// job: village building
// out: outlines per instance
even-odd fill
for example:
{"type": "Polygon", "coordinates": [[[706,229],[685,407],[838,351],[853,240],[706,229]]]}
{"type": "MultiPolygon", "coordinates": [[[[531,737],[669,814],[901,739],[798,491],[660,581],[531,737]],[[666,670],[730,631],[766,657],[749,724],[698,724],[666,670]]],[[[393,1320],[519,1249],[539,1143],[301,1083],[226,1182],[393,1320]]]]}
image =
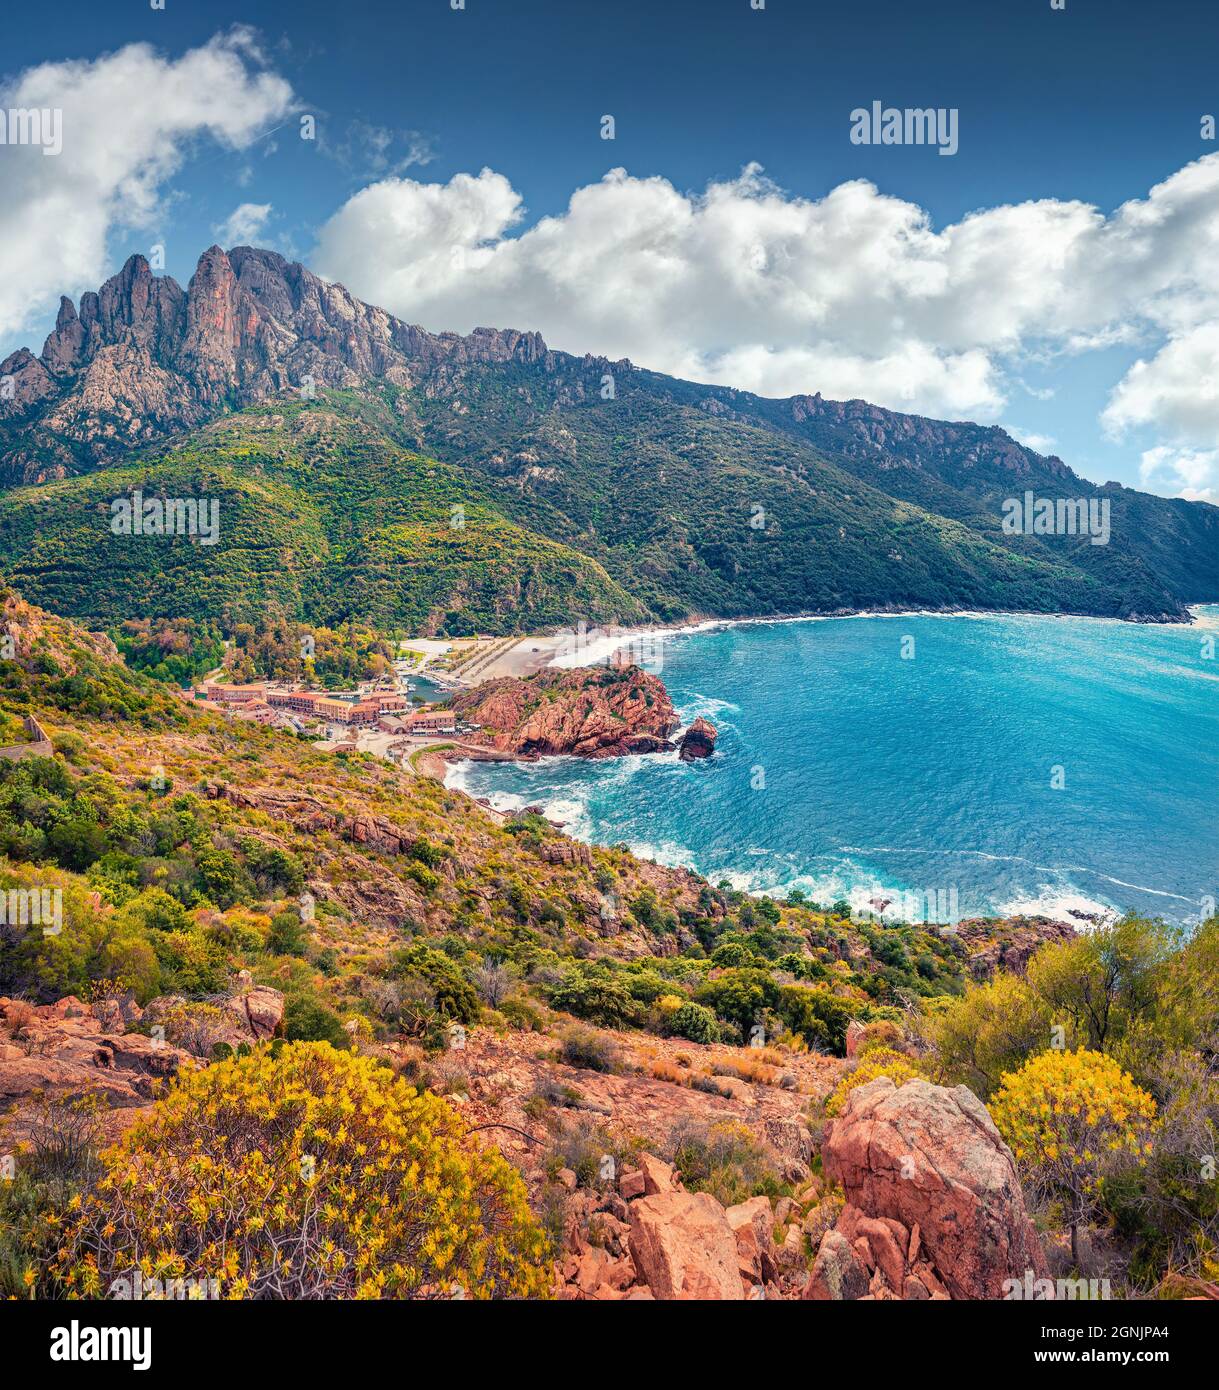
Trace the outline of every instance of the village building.
{"type": "Polygon", "coordinates": [[[412,713],[406,721],[412,733],[426,733],[430,734],[453,733],[457,730],[456,715],[450,710],[423,710],[412,713]]]}
{"type": "MultiPolygon", "coordinates": [[[[361,695],[300,689],[263,682],[247,684],[208,681],[195,689],[195,697],[226,707],[244,719],[263,724],[300,730],[304,723],[316,721],[344,728],[381,728],[384,733],[404,734],[410,731],[409,701],[401,692],[383,691],[361,695]]],[[[452,728],[453,717],[448,716],[436,728],[452,728]]]]}
{"type": "Polygon", "coordinates": [[[233,709],[233,717],[238,720],[257,723],[264,726],[275,725],[280,717],[265,700],[249,700],[233,709]]]}
{"type": "Polygon", "coordinates": [[[265,683],[260,683],[243,685],[230,683],[208,681],[203,684],[202,691],[202,698],[219,704],[243,704],[253,700],[264,700],[267,693],[265,683]]]}
{"type": "Polygon", "coordinates": [[[320,692],[300,690],[272,689],[267,692],[266,701],[274,707],[288,709],[300,714],[311,715],[316,713],[316,703],[325,696],[320,692]]]}

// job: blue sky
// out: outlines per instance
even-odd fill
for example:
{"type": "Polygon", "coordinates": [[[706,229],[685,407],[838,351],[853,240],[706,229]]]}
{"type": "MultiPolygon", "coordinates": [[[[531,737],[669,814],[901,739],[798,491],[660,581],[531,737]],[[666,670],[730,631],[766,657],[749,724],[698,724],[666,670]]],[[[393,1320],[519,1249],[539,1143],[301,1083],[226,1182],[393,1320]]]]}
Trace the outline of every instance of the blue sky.
{"type": "Polygon", "coordinates": [[[0,306],[0,355],[25,342],[37,349],[54,315],[53,286],[75,296],[136,251],[163,244],[168,272],[185,282],[201,250],[236,227],[347,282],[356,292],[434,330],[480,324],[541,329],[557,347],[630,355],[643,364],[784,394],[795,389],[864,397],[897,407],[1001,423],[1085,473],[1167,492],[1219,496],[1219,408],[1188,382],[1204,375],[1214,346],[1211,309],[1199,287],[1219,223],[1219,172],[1195,176],[1125,223],[1114,214],[1217,148],[1200,136],[1203,115],[1219,112],[1219,6],[1199,0],[1068,0],[1062,12],[1045,0],[854,0],[848,4],[735,0],[470,0],[456,13],[445,0],[189,3],[102,5],[67,0],[8,14],[3,59],[8,95],[64,90],[65,142],[86,124],[97,142],[86,177],[65,154],[27,177],[26,151],[0,147],[0,176],[17,171],[13,277],[27,286],[0,306]],[[961,148],[951,159],[928,147],[852,145],[849,113],[876,100],[892,106],[957,109],[961,148]],[[192,99],[183,56],[220,42],[240,67],[225,116],[192,99]],[[59,207],[55,178],[95,213],[70,235],[44,236],[59,207]],[[128,93],[161,90],[135,136],[118,119],[128,93]],[[989,213],[971,251],[940,235],[974,213],[989,213]],[[105,63],[133,43],[153,50],[107,85],[105,63]],[[725,268],[745,256],[765,280],[723,291],[725,268]],[[846,198],[833,219],[813,206],[857,179],[876,191],[846,198]],[[1039,209],[1013,228],[993,211],[1021,203],[1039,209]],[[573,193],[600,188],[583,217],[568,213],[573,193]],[[300,114],[317,117],[318,140],[299,139],[300,114]],[[615,140],[600,138],[603,115],[614,115],[615,140]],[[616,167],[627,177],[607,192],[601,182],[616,167]],[[259,73],[281,86],[253,94],[259,73]],[[113,177],[95,171],[119,150],[113,177]],[[40,87],[28,71],[55,64],[40,87]],[[1042,254],[1052,289],[1038,288],[1042,254]]]}

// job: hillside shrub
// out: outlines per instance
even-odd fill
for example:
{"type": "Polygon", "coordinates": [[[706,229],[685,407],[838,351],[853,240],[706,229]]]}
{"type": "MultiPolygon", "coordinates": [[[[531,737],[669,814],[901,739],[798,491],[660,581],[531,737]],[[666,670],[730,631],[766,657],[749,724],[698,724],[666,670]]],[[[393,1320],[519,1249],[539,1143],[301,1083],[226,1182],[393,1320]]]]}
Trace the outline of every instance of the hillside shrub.
{"type": "Polygon", "coordinates": [[[903,1054],[888,1049],[878,1048],[872,1052],[852,1071],[844,1075],[826,1101],[825,1111],[828,1116],[837,1116],[844,1106],[851,1091],[883,1076],[889,1077],[899,1087],[907,1081],[921,1075],[912,1060],[903,1054]]]}
{"type": "Polygon", "coordinates": [[[467,1298],[547,1297],[550,1280],[546,1240],[528,1208],[523,1181],[498,1152],[471,1141],[460,1118],[438,1097],[416,1091],[375,1061],[316,1043],[266,1048],[189,1073],[104,1156],[106,1172],[91,1195],[76,1200],[50,1273],[72,1297],[97,1297],[138,1268],[149,1278],[217,1280],[221,1297],[235,1299],[451,1297],[458,1287],[467,1298]]]}
{"type": "Polygon", "coordinates": [[[1011,1148],[1022,1176],[1049,1198],[1061,1200],[1071,1233],[1072,1256],[1078,1266],[1078,1229],[1098,1204],[1105,1175],[1142,1162],[1152,1153],[1151,1137],[1156,1115],[1156,1104],[1114,1060],[1099,1052],[1081,1049],[1073,1052],[1049,1050],[1031,1059],[1017,1072],[1006,1076],[990,1107],[996,1125],[1011,1148]]]}

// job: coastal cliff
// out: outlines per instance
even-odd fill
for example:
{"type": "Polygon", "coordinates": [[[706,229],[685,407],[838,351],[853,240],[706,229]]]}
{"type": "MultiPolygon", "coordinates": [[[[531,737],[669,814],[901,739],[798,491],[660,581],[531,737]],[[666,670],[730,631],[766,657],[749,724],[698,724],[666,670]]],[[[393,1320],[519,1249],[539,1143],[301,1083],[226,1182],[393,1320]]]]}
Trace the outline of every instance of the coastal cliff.
{"type": "Polygon", "coordinates": [[[658,678],[633,666],[619,669],[598,668],[543,672],[526,678],[505,677],[485,683],[454,698],[453,709],[461,719],[481,728],[470,740],[521,757],[568,754],[592,759],[671,750],[670,736],[680,724],[664,686],[658,678]]]}

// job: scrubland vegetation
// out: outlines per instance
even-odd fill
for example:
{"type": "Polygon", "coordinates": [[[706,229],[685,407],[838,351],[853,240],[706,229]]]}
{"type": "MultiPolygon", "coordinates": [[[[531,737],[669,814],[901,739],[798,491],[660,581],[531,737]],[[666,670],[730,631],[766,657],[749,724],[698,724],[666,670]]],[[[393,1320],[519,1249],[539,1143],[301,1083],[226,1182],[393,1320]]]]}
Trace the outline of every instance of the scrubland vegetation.
{"type": "MultiPolygon", "coordinates": [[[[93,1115],[58,1112],[17,1180],[0,1187],[0,1291],[87,1293],[131,1259],[157,1277],[221,1277],[232,1296],[411,1296],[461,1284],[470,1293],[533,1297],[548,1287],[545,1212],[535,1222],[514,1171],[472,1138],[447,1099],[463,1092],[459,1056],[446,1050],[454,1027],[526,1034],[587,1075],[637,1074],[723,1095],[736,1083],[783,1086],[793,1056],[844,1057],[851,1022],[864,1029],[829,1093],[806,1106],[812,1137],[845,1106],[850,1090],[879,1075],[965,1085],[991,1106],[1047,1233],[1062,1233],[1063,1260],[1111,1272],[1125,1291],[1177,1294],[1219,1277],[1219,1205],[1213,1167],[1219,1114],[1219,919],[1187,935],[1136,917],[1038,951],[1024,974],[975,980],[970,949],[953,930],[852,921],[845,905],[756,899],[606,847],[568,858],[550,852],[567,842],[537,816],[496,824],[465,798],[364,755],[334,760],[280,733],[195,712],[82,633],[7,596],[6,618],[19,635],[17,657],[0,663],[0,697],[11,718],[35,712],[53,737],[54,756],[0,764],[0,889],[59,889],[63,928],[57,935],[0,926],[0,993],[38,1004],[62,998],[159,1001],[167,1040],[211,1064],[186,1074],[105,1158],[93,1115]],[[240,972],[285,994],[282,1039],[236,1053],[221,1038],[217,1006],[240,972]],[[284,1240],[306,1191],[288,1180],[306,1156],[314,1160],[322,1219],[303,1248],[284,1240]],[[690,1067],[646,1049],[668,1038],[721,1049],[709,1065],[690,1067]],[[390,1148],[426,1177],[427,1202],[414,1203],[382,1161],[390,1148]],[[156,1169],[155,1193],[138,1177],[156,1169]]],[[[669,1154],[688,1183],[728,1202],[789,1190],[751,1138],[731,1130],[674,1133],[669,1154]]],[[[554,1119],[555,1165],[582,1174],[602,1137],[590,1137],[575,1092],[538,1093],[538,1118],[554,1119]]]]}

